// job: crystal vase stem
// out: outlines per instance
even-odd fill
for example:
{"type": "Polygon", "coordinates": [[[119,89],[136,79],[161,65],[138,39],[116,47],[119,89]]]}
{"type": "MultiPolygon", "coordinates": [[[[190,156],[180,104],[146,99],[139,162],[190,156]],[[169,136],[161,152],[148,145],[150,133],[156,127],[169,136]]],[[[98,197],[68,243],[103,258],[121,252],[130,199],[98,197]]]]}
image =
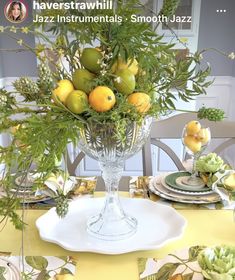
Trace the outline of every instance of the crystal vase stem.
{"type": "Polygon", "coordinates": [[[121,178],[122,173],[124,165],[124,163],[114,164],[108,164],[100,163],[100,167],[102,172],[102,177],[105,183],[106,195],[105,199],[105,203],[102,211],[103,215],[104,216],[109,219],[116,219],[124,214],[119,198],[118,191],[118,185],[121,178]]]}
{"type": "Polygon", "coordinates": [[[107,240],[114,240],[114,241],[128,238],[134,234],[137,230],[137,220],[123,210],[121,200],[118,195],[118,186],[124,167],[124,161],[139,151],[142,147],[149,135],[152,119],[147,117],[140,123],[129,121],[122,129],[122,138],[117,132],[117,128],[114,123],[101,124],[96,122],[92,122],[81,128],[79,132],[80,136],[79,147],[85,154],[98,161],[100,166],[105,184],[106,193],[104,205],[100,209],[100,213],[87,219],[87,230],[90,235],[97,238],[107,240]]]}
{"type": "Polygon", "coordinates": [[[191,178],[194,178],[194,180],[197,176],[196,166],[196,162],[199,156],[200,155],[194,155],[193,158],[193,163],[192,167],[191,178]]]}
{"type": "Polygon", "coordinates": [[[106,192],[105,202],[100,214],[90,218],[87,223],[88,231],[91,235],[107,240],[117,240],[126,238],[132,235],[136,232],[137,228],[137,222],[135,218],[131,217],[125,213],[120,202],[118,194],[118,186],[123,170],[124,166],[124,162],[123,161],[119,162],[105,163],[100,162],[100,166],[105,184],[106,192]]]}

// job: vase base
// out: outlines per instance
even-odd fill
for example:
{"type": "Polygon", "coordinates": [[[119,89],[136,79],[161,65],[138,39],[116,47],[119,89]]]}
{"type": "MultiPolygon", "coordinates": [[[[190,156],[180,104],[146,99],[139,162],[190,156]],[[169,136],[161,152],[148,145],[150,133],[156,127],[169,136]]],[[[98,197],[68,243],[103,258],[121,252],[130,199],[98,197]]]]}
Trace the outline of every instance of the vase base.
{"type": "Polygon", "coordinates": [[[108,222],[103,218],[102,214],[91,217],[91,218],[88,219],[87,224],[87,232],[92,236],[99,239],[110,241],[116,241],[125,239],[130,237],[136,233],[137,229],[137,220],[133,217],[125,215],[122,217],[115,218],[108,221],[108,222]]]}

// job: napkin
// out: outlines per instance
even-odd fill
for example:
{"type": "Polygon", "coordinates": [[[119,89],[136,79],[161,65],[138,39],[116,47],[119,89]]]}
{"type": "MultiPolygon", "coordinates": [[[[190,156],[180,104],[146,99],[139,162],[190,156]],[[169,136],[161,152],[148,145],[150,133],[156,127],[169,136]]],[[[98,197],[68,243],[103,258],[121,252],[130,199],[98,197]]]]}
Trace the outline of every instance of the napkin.
{"type": "Polygon", "coordinates": [[[77,260],[70,256],[57,256],[59,257],[51,256],[24,256],[22,262],[22,256],[10,256],[6,255],[4,256],[0,254],[0,280],[15,279],[32,279],[30,280],[46,279],[53,280],[57,279],[62,280],[76,280],[75,275],[77,260]]]}
{"type": "Polygon", "coordinates": [[[201,272],[201,269],[197,261],[197,257],[200,252],[206,247],[204,246],[192,246],[192,247],[179,250],[171,254],[168,254],[165,258],[161,259],[151,258],[139,258],[138,261],[139,276],[139,280],[152,280],[157,279],[178,280],[182,280],[186,279],[195,280],[202,280],[204,279],[201,272]]]}

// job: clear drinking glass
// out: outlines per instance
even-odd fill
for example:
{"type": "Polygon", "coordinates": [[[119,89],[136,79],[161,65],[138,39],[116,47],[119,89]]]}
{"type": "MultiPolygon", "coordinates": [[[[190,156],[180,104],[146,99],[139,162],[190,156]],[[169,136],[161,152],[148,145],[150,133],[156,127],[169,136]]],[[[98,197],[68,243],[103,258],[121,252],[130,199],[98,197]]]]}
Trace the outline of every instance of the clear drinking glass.
{"type": "Polygon", "coordinates": [[[87,222],[87,230],[89,234],[98,238],[106,240],[119,240],[124,239],[134,234],[137,229],[137,220],[133,217],[129,216],[123,209],[118,196],[118,184],[122,174],[125,160],[133,155],[141,149],[149,135],[152,119],[147,117],[141,124],[135,122],[131,122],[124,128],[122,128],[122,139],[117,137],[117,131],[112,123],[103,125],[94,122],[89,124],[84,125],[84,128],[80,129],[80,139],[78,145],[83,152],[92,158],[98,160],[102,172],[102,176],[105,182],[106,194],[105,202],[102,211],[95,216],[89,218],[87,222]]]}
{"type": "Polygon", "coordinates": [[[182,135],[182,142],[186,149],[186,152],[192,157],[193,161],[191,176],[187,178],[184,182],[185,184],[193,186],[199,186],[204,185],[204,184],[203,180],[199,177],[197,173],[195,164],[197,160],[209,144],[211,139],[211,135],[210,128],[208,127],[204,128],[204,127],[200,128],[200,129],[197,133],[193,134],[188,132],[187,125],[186,125],[183,130],[182,135]]]}

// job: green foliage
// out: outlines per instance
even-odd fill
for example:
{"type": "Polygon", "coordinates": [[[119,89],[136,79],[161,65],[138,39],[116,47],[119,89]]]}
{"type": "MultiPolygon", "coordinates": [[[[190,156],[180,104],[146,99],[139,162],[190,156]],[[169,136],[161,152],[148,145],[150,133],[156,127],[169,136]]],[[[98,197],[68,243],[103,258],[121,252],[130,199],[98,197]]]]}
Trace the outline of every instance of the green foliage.
{"type": "Polygon", "coordinates": [[[168,17],[172,16],[175,12],[180,2],[180,0],[164,0],[163,2],[163,6],[161,11],[161,15],[162,14],[168,17]]]}
{"type": "Polygon", "coordinates": [[[192,261],[196,261],[198,256],[203,249],[205,249],[205,246],[200,246],[196,245],[198,246],[193,246],[189,248],[189,259],[187,260],[192,261]]]}
{"type": "Polygon", "coordinates": [[[199,109],[198,114],[198,118],[201,119],[207,119],[211,121],[220,121],[224,119],[225,117],[225,112],[223,110],[216,108],[207,108],[203,107],[199,109]]]}
{"type": "Polygon", "coordinates": [[[67,197],[64,195],[63,194],[59,194],[57,198],[56,199],[56,213],[57,213],[59,217],[64,218],[66,215],[68,211],[69,206],[67,197]]]}
{"type": "Polygon", "coordinates": [[[45,270],[47,268],[48,264],[48,263],[47,259],[41,256],[26,256],[25,259],[26,263],[32,267],[33,268],[37,270],[45,270]]]}

